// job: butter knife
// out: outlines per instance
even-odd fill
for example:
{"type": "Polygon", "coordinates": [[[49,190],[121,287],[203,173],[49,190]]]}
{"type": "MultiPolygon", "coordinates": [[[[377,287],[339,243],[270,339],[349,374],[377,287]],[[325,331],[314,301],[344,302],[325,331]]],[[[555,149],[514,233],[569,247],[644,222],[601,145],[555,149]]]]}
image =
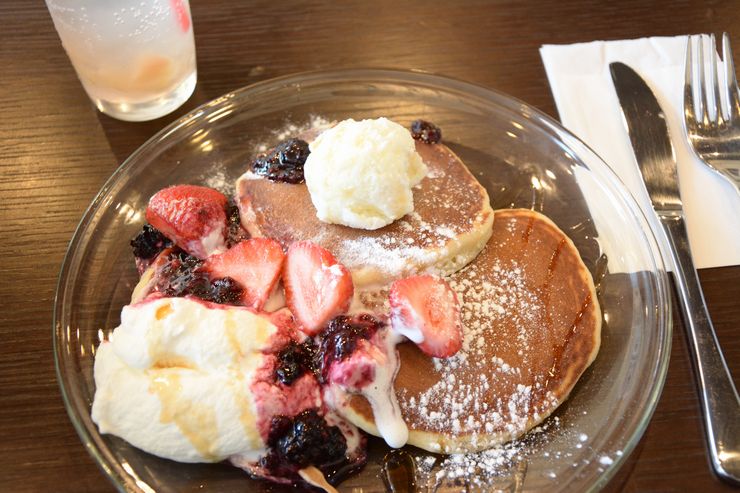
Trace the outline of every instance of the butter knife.
{"type": "Polygon", "coordinates": [[[677,167],[664,113],[654,95],[642,78],[626,64],[610,63],[610,70],[634,152],[653,207],[668,241],[677,291],[694,365],[701,402],[708,448],[713,468],[719,477],[731,483],[740,484],[740,400],[716,337],[692,260],[678,185],[677,167]]]}

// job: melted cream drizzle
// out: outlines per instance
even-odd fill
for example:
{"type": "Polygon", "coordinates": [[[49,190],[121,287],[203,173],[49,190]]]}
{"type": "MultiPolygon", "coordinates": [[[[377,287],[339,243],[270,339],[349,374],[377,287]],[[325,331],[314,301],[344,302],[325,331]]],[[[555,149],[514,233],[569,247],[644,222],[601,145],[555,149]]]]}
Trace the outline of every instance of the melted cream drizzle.
{"type": "Polygon", "coordinates": [[[403,338],[389,329],[382,336],[382,349],[387,359],[386,364],[375,364],[375,372],[373,380],[359,390],[350,391],[335,383],[330,384],[325,390],[324,395],[327,404],[339,412],[348,405],[351,392],[364,396],[371,406],[377,431],[390,447],[397,448],[402,447],[408,440],[408,428],[403,419],[397,400],[393,383],[400,366],[396,346],[403,338]]]}
{"type": "Polygon", "coordinates": [[[390,447],[397,448],[402,447],[408,440],[408,428],[402,417],[399,405],[396,396],[394,385],[395,378],[400,366],[396,346],[403,339],[389,329],[383,337],[384,351],[388,359],[388,365],[376,366],[375,377],[372,383],[363,388],[361,392],[371,404],[376,425],[381,436],[390,447]]]}

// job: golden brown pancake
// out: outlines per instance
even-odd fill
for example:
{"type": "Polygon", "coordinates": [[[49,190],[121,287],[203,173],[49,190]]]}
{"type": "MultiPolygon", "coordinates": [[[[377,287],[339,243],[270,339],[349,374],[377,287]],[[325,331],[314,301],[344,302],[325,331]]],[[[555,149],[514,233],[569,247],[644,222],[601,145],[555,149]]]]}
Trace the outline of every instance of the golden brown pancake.
{"type": "MultiPolygon", "coordinates": [[[[492,236],[483,250],[469,266],[447,278],[460,298],[464,328],[463,348],[452,359],[433,359],[420,352],[412,342],[399,345],[400,367],[395,386],[403,416],[410,430],[409,443],[430,451],[452,453],[483,450],[518,437],[544,420],[565,400],[581,375],[596,356],[600,343],[601,314],[591,276],[574,245],[547,217],[529,210],[496,210],[492,236]]],[[[363,397],[353,396],[343,412],[353,423],[372,434],[377,434],[369,404],[363,397]]]]}
{"type": "Polygon", "coordinates": [[[274,182],[248,172],[237,181],[237,199],[243,224],[252,236],[274,238],[286,246],[297,240],[312,240],[328,250],[352,272],[356,286],[390,282],[394,279],[422,272],[432,272],[445,275],[458,271],[478,254],[490,236],[493,214],[487,193],[453,152],[442,144],[427,144],[416,142],[416,148],[429,169],[429,173],[413,191],[414,211],[385,227],[372,231],[325,223],[318,219],[306,185],[274,182]]]}

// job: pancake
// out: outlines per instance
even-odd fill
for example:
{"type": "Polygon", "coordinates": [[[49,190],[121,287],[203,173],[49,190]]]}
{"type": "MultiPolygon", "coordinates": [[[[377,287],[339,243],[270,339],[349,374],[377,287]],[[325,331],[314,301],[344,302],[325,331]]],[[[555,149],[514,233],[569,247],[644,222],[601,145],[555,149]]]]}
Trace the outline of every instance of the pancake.
{"type": "Polygon", "coordinates": [[[493,214],[486,191],[477,181],[458,157],[445,145],[416,142],[416,148],[429,169],[429,173],[413,191],[414,211],[385,227],[372,231],[325,223],[318,219],[306,185],[273,182],[247,171],[237,182],[237,200],[242,223],[253,237],[271,237],[285,246],[300,240],[310,240],[327,249],[352,272],[354,282],[357,287],[390,282],[397,278],[425,272],[447,275],[459,270],[474,258],[485,245],[491,233],[493,214]]]}
{"type": "MultiPolygon", "coordinates": [[[[455,453],[480,451],[519,437],[545,419],[566,399],[581,375],[594,359],[600,344],[601,314],[591,276],[570,239],[545,216],[529,210],[496,210],[492,236],[483,250],[469,266],[447,278],[461,301],[464,330],[463,347],[453,358],[436,360],[425,355],[410,342],[399,345],[400,369],[394,382],[402,414],[410,430],[408,443],[433,452],[455,453]]],[[[367,432],[377,435],[370,406],[362,396],[354,395],[341,410],[348,419],[367,432]]]]}

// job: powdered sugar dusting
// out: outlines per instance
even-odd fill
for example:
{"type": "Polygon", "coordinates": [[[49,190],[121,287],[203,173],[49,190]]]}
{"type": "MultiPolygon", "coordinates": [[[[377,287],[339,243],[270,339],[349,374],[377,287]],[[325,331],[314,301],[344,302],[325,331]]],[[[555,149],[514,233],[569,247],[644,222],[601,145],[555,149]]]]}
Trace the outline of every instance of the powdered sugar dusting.
{"type": "Polygon", "coordinates": [[[230,195],[233,188],[233,181],[226,173],[222,167],[214,167],[205,178],[204,181],[205,186],[218,190],[228,196],[230,195]]]}
{"type": "Polygon", "coordinates": [[[454,264],[454,270],[460,266],[453,259],[461,246],[458,238],[469,230],[469,224],[433,224],[423,219],[419,213],[413,212],[396,221],[400,229],[385,234],[348,239],[341,242],[334,253],[342,263],[355,266],[360,265],[380,271],[388,278],[396,278],[420,272],[439,274],[449,274],[449,263],[454,264]]]}
{"type": "Polygon", "coordinates": [[[512,441],[500,446],[476,453],[442,456],[418,454],[415,458],[417,469],[417,482],[427,487],[429,491],[510,491],[505,486],[507,480],[516,480],[518,476],[525,476],[528,459],[532,454],[538,454],[545,443],[544,432],[550,430],[554,431],[560,428],[559,418],[554,418],[546,424],[535,429],[524,439],[512,441]]]}
{"type": "Polygon", "coordinates": [[[261,143],[256,146],[254,150],[256,154],[267,152],[270,147],[274,146],[278,142],[314,131],[319,132],[331,127],[335,122],[328,120],[321,116],[317,115],[310,115],[308,121],[302,124],[298,124],[291,122],[287,122],[283,127],[272,132],[272,138],[270,143],[261,143]]]}
{"type": "Polygon", "coordinates": [[[383,237],[368,237],[346,240],[341,243],[336,253],[339,260],[346,264],[355,265],[372,266],[393,277],[400,277],[417,265],[433,265],[437,259],[445,256],[445,250],[436,250],[424,248],[407,242],[388,236],[383,237]]]}
{"type": "Polygon", "coordinates": [[[515,261],[505,265],[496,260],[490,272],[478,272],[477,264],[470,265],[448,280],[462,302],[461,313],[464,327],[462,348],[453,358],[433,360],[437,382],[419,395],[412,395],[404,389],[400,392],[402,407],[432,430],[470,435],[473,443],[480,439],[490,441],[490,436],[498,434],[503,439],[519,436],[535,421],[540,421],[540,413],[551,411],[556,403],[554,396],[548,393],[538,397],[540,385],[539,380],[533,382],[528,372],[530,340],[539,334],[531,328],[542,325],[543,304],[527,285],[522,269],[515,261]],[[497,341],[495,335],[497,324],[512,320],[519,327],[514,340],[497,341]],[[503,359],[510,356],[512,344],[516,349],[516,361],[503,359]],[[503,344],[510,344],[505,351],[503,344]],[[500,347],[501,355],[495,350],[500,347]]]}
{"type": "Polygon", "coordinates": [[[614,466],[623,454],[621,450],[606,453],[594,450],[582,437],[587,436],[557,416],[553,416],[521,438],[477,453],[445,455],[430,454],[422,451],[410,451],[416,467],[416,481],[422,491],[519,491],[514,485],[528,484],[525,489],[541,490],[572,475],[572,471],[596,462],[598,471],[602,472],[614,466]]]}

